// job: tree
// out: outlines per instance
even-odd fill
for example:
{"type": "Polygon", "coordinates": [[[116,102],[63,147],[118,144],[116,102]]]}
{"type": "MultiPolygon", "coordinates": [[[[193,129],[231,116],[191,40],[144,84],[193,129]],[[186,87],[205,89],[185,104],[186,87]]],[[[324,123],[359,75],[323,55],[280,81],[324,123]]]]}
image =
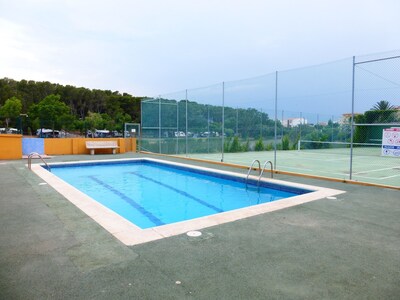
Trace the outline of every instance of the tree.
{"type": "Polygon", "coordinates": [[[86,128],[92,131],[93,131],[96,129],[104,129],[105,125],[105,121],[102,116],[101,114],[97,113],[89,112],[87,117],[85,119],[86,128]]]}
{"type": "Polygon", "coordinates": [[[371,110],[378,111],[383,111],[394,110],[394,106],[389,103],[388,101],[382,100],[376,103],[371,110]]]}
{"type": "Polygon", "coordinates": [[[56,127],[60,128],[64,126],[63,121],[70,120],[66,116],[70,114],[68,106],[64,103],[60,101],[60,96],[52,94],[43,99],[37,104],[31,106],[30,115],[39,119],[41,127],[49,127],[54,130],[56,127]]]}
{"type": "Polygon", "coordinates": [[[21,113],[22,107],[21,99],[20,101],[17,97],[13,97],[11,98],[6,100],[5,104],[4,105],[0,107],[0,115],[5,118],[6,126],[8,129],[10,120],[17,118],[21,113]]]}
{"type": "Polygon", "coordinates": [[[397,115],[397,111],[394,106],[389,103],[388,101],[382,100],[381,100],[374,105],[372,109],[366,112],[365,111],[366,121],[368,123],[389,123],[396,122],[398,118],[396,115],[397,115]]]}

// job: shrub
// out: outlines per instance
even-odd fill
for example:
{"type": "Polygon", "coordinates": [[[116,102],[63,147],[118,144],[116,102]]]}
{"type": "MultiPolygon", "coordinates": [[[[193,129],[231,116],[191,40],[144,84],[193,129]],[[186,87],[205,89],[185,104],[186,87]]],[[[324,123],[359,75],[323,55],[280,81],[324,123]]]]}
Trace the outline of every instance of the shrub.
{"type": "Polygon", "coordinates": [[[257,141],[255,145],[255,151],[262,151],[264,150],[264,146],[262,138],[260,137],[257,141]]]}
{"type": "Polygon", "coordinates": [[[229,148],[229,152],[241,152],[242,150],[242,148],[239,142],[239,140],[237,136],[236,135],[233,139],[231,144],[229,148]]]}
{"type": "Polygon", "coordinates": [[[265,148],[265,150],[270,151],[274,150],[274,145],[271,141],[271,143],[268,143],[265,148]]]}
{"type": "Polygon", "coordinates": [[[282,139],[282,150],[289,150],[289,138],[286,134],[282,139]]]}

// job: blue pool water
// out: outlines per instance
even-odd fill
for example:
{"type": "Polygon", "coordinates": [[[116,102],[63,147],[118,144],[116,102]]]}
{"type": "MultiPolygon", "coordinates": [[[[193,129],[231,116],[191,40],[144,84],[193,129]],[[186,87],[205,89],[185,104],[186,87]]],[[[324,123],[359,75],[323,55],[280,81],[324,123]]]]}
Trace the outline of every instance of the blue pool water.
{"type": "Polygon", "coordinates": [[[65,181],[131,222],[144,229],[196,218],[286,198],[305,193],[310,191],[279,186],[269,187],[249,184],[247,190],[242,179],[216,173],[207,173],[203,171],[187,169],[143,160],[139,161],[122,163],[105,163],[70,165],[58,165],[52,166],[52,172],[65,181]]]}

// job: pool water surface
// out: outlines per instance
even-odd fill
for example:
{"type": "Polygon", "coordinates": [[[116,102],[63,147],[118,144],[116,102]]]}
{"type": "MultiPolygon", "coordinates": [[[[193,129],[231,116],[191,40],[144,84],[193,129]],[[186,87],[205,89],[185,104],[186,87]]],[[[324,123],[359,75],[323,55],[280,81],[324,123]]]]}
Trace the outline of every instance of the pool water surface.
{"type": "Polygon", "coordinates": [[[52,166],[52,172],[57,176],[102,204],[143,229],[197,218],[291,197],[310,191],[291,188],[289,192],[287,188],[276,189],[260,185],[250,184],[246,185],[243,180],[235,181],[223,176],[216,176],[215,172],[209,174],[194,172],[189,169],[178,168],[171,166],[143,161],[124,163],[94,164],[73,166],[52,166]]]}

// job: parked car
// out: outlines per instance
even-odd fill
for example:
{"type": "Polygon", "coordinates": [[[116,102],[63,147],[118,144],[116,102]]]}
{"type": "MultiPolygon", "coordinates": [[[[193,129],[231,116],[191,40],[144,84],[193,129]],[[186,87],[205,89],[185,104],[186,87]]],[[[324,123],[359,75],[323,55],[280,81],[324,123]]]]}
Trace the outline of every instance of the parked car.
{"type": "Polygon", "coordinates": [[[49,129],[43,128],[39,128],[41,129],[37,129],[36,134],[38,137],[45,138],[59,138],[60,136],[60,131],[56,130],[49,129]]]}
{"type": "Polygon", "coordinates": [[[175,137],[184,137],[187,135],[182,131],[177,131],[179,132],[174,132],[175,137]]]}

